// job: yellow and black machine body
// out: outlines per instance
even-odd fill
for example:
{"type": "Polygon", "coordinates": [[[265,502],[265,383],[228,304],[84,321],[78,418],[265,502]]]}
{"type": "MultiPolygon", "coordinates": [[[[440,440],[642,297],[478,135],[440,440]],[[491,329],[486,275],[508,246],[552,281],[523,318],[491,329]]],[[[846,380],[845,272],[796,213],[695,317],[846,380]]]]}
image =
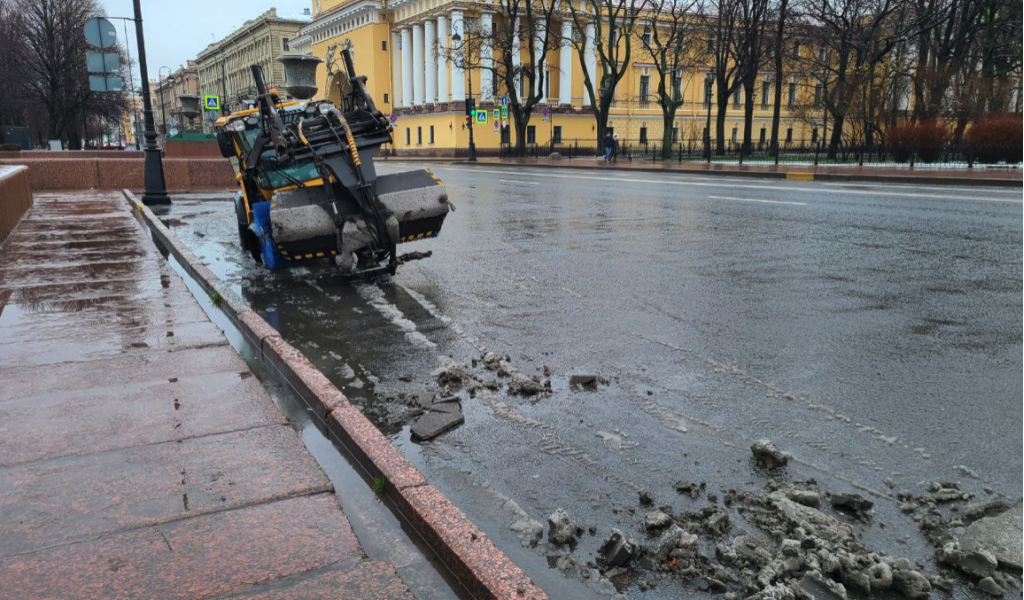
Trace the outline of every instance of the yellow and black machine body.
{"type": "Polygon", "coordinates": [[[452,210],[444,184],[427,169],[377,176],[373,161],[382,144],[392,142],[388,119],[376,108],[365,88],[365,77],[355,76],[350,51],[342,51],[349,84],[339,107],[328,101],[280,102],[275,90],[267,90],[260,66],[251,66],[258,96],[256,107],[219,119],[217,139],[223,156],[231,160],[241,187],[235,199],[240,244],[269,270],[316,260],[332,260],[344,275],[364,276],[397,270],[397,244],[437,236],[448,212],[452,210]]]}

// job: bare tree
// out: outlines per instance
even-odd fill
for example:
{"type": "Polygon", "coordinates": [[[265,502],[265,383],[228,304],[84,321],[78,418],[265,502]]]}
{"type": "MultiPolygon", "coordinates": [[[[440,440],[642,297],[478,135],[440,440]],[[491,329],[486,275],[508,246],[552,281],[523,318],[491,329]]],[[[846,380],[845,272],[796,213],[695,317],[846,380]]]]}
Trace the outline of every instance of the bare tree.
{"type": "Polygon", "coordinates": [[[589,96],[591,109],[596,119],[598,143],[602,143],[607,130],[610,111],[617,86],[631,65],[633,43],[631,39],[639,16],[644,7],[644,0],[582,0],[578,6],[572,2],[566,2],[577,34],[572,40],[563,40],[563,43],[572,43],[577,53],[584,80],[585,93],[589,96]],[[588,53],[591,46],[595,55],[596,63],[592,69],[589,64],[588,53]],[[585,33],[590,25],[595,29],[593,39],[587,39],[585,33]]]}
{"type": "Polygon", "coordinates": [[[808,22],[806,29],[817,50],[812,49],[807,63],[813,75],[821,80],[826,89],[822,99],[824,107],[831,119],[831,128],[827,154],[828,158],[835,158],[843,141],[844,129],[859,90],[871,79],[878,63],[886,58],[898,42],[913,31],[913,20],[908,17],[906,4],[896,0],[803,0],[801,11],[808,22]]]}
{"type": "MultiPolygon", "coordinates": [[[[19,15],[17,28],[5,28],[10,51],[8,80],[25,103],[43,108],[41,112],[29,111],[34,122],[32,127],[39,132],[45,131],[49,139],[68,139],[73,147],[80,146],[86,112],[110,120],[118,120],[128,109],[126,93],[93,92],[89,88],[89,80],[85,65],[85,53],[88,47],[84,37],[84,24],[99,12],[95,0],[9,0],[8,12],[19,15]]],[[[121,65],[126,65],[123,48],[116,48],[122,58],[121,65]]]]}
{"type": "Polygon", "coordinates": [[[736,40],[739,21],[738,16],[741,0],[709,0],[701,14],[702,28],[704,32],[704,39],[715,88],[716,119],[715,132],[716,154],[725,154],[725,124],[729,100],[741,84],[738,76],[740,65],[734,53],[737,47],[736,40]]]}
{"type": "Polygon", "coordinates": [[[676,112],[683,102],[684,73],[703,63],[705,58],[704,47],[698,43],[691,43],[695,37],[694,33],[699,30],[696,14],[700,12],[699,0],[692,0],[687,3],[674,0],[651,0],[644,17],[649,18],[650,24],[636,29],[642,48],[650,57],[658,74],[657,101],[662,111],[663,122],[662,157],[666,159],[671,157],[676,112]]]}
{"type": "Polygon", "coordinates": [[[771,122],[770,149],[771,154],[777,156],[779,148],[779,132],[781,116],[781,110],[787,51],[787,43],[790,37],[789,33],[792,29],[789,25],[791,11],[788,0],[777,0],[771,17],[774,21],[774,36],[770,49],[770,53],[774,69],[773,82],[773,113],[771,122]]]}
{"type": "Polygon", "coordinates": [[[733,55],[739,66],[738,78],[743,89],[744,103],[744,132],[742,152],[747,154],[752,150],[753,117],[757,78],[765,64],[768,20],[770,0],[738,0],[738,35],[734,36],[735,49],[733,55]]]}
{"type": "Polygon", "coordinates": [[[939,116],[944,108],[951,82],[958,73],[962,74],[965,67],[975,53],[971,51],[985,24],[981,18],[984,7],[984,0],[915,0],[916,16],[921,25],[916,37],[916,68],[914,78],[914,100],[913,117],[918,120],[933,119],[939,116]]]}
{"type": "Polygon", "coordinates": [[[478,26],[465,21],[467,30],[461,42],[446,50],[439,49],[441,58],[468,72],[475,70],[490,73],[509,100],[509,111],[515,131],[516,152],[520,157],[526,154],[527,132],[533,109],[544,99],[545,79],[545,54],[558,45],[558,35],[552,28],[558,0],[500,0],[497,6],[499,13],[492,31],[484,31],[478,26]],[[525,51],[527,61],[521,61],[525,51]]]}

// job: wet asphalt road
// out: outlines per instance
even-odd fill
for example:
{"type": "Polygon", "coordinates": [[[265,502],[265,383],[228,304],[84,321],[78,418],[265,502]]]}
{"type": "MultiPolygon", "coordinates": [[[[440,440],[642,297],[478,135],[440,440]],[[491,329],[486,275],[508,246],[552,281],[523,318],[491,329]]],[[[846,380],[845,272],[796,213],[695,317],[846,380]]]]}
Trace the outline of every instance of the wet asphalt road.
{"type": "MultiPolygon", "coordinates": [[[[574,554],[586,562],[612,526],[639,532],[638,489],[681,511],[707,503],[678,496],[671,485],[679,479],[707,482],[709,489],[763,490],[768,479],[751,466],[748,447],[765,435],[797,458],[779,479],[816,479],[825,491],[858,491],[876,500],[876,517],[859,531],[868,546],[920,561],[933,573],[932,552],[893,498],[900,488],[920,492],[921,482],[950,478],[981,494],[983,485],[1016,499],[1022,487],[1022,210],[1020,190],[845,184],[554,169],[479,167],[438,164],[433,169],[448,185],[455,206],[439,239],[403,245],[399,250],[433,250],[433,257],[403,266],[391,283],[346,285],[321,266],[270,273],[256,266],[236,246],[231,203],[180,197],[168,222],[217,273],[236,285],[243,297],[355,400],[434,482],[556,599],[598,594],[548,565],[553,548],[525,549],[508,526],[514,518],[511,499],[537,521],[562,506],[584,525],[597,525],[597,537],[584,536],[574,554]],[[485,350],[506,354],[528,375],[550,367],[553,395],[535,401],[502,395],[498,401],[465,400],[466,425],[429,443],[410,442],[407,410],[399,397],[438,389],[430,374],[447,356],[468,365],[485,350]],[[569,390],[568,376],[596,372],[612,381],[595,392],[569,390]]],[[[652,592],[626,587],[629,597],[675,597],[682,583],[655,579],[652,592]]],[[[397,172],[418,166],[386,163],[378,171],[397,172]]],[[[955,596],[975,595],[962,587],[955,596]]]]}

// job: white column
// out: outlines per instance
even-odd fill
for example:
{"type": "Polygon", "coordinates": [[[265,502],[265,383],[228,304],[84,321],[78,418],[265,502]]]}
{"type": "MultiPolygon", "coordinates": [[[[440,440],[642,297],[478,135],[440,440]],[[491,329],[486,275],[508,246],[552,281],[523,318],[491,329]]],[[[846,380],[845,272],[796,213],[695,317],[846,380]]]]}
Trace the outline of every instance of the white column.
{"type": "Polygon", "coordinates": [[[402,49],[402,90],[401,103],[403,107],[408,107],[412,105],[413,99],[413,72],[412,68],[413,64],[411,32],[408,27],[404,27],[400,30],[402,49]]]}
{"type": "Polygon", "coordinates": [[[456,55],[452,63],[452,72],[451,93],[453,102],[460,102],[465,101],[465,70],[458,64],[462,59],[463,51],[463,45],[466,43],[465,38],[466,33],[463,18],[463,13],[460,11],[451,11],[452,27],[453,34],[458,33],[462,40],[456,48],[456,55]]]}
{"type": "Polygon", "coordinates": [[[572,50],[571,46],[572,22],[570,18],[565,18],[562,23],[562,37],[560,51],[559,104],[564,105],[571,105],[572,101],[572,50]]]}
{"type": "Polygon", "coordinates": [[[399,32],[391,32],[391,50],[390,55],[392,66],[392,89],[391,100],[393,108],[400,108],[404,106],[402,103],[402,77],[400,48],[401,48],[399,32]]]}
{"type": "Polygon", "coordinates": [[[540,98],[539,103],[544,104],[547,102],[545,91],[545,86],[541,81],[541,74],[545,74],[545,46],[544,42],[546,33],[543,21],[538,20],[535,25],[534,56],[534,71],[535,75],[534,84],[534,94],[540,98]]]}
{"type": "MultiPolygon", "coordinates": [[[[586,41],[585,44],[585,59],[586,69],[591,79],[596,94],[601,85],[600,76],[597,72],[596,65],[596,54],[595,27],[593,23],[587,23],[585,30],[586,41]]],[[[590,107],[591,102],[589,94],[584,88],[583,107],[590,107]]]]}
{"type": "Polygon", "coordinates": [[[422,106],[425,102],[424,56],[424,49],[423,28],[422,24],[414,24],[412,27],[412,60],[413,82],[413,104],[416,106],[422,106]]]}
{"type": "Polygon", "coordinates": [[[449,37],[450,31],[448,19],[446,15],[438,15],[437,20],[437,42],[440,49],[440,57],[436,66],[437,76],[437,98],[438,103],[447,103],[449,100],[449,68],[447,51],[449,47],[449,37]]]}
{"type": "Polygon", "coordinates": [[[491,101],[493,98],[493,50],[491,41],[492,17],[491,13],[483,12],[480,17],[482,41],[481,48],[480,91],[480,97],[481,101],[491,101]]]}
{"type": "Polygon", "coordinates": [[[437,69],[432,67],[437,63],[435,21],[428,20],[423,23],[425,55],[425,100],[427,104],[434,104],[437,100],[437,69]]]}
{"type": "Polygon", "coordinates": [[[523,97],[523,91],[520,85],[521,80],[517,74],[521,72],[522,64],[519,30],[520,22],[518,17],[516,17],[513,33],[512,48],[512,59],[513,71],[517,73],[515,81],[516,90],[520,101],[523,97]]]}

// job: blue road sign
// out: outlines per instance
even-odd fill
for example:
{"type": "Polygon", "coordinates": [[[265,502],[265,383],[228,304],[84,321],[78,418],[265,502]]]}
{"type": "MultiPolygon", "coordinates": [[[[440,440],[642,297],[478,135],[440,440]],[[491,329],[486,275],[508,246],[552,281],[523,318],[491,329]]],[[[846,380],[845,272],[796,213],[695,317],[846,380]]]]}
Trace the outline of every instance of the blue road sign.
{"type": "Polygon", "coordinates": [[[219,96],[213,95],[205,95],[204,98],[204,109],[212,111],[216,111],[220,110],[220,100],[219,96]]]}
{"type": "Polygon", "coordinates": [[[509,100],[508,96],[502,96],[501,99],[501,105],[504,106],[508,106],[509,102],[509,100]]]}
{"type": "Polygon", "coordinates": [[[389,118],[390,122],[394,124],[395,123],[397,122],[398,118],[398,116],[394,114],[391,114],[389,118]]]}

